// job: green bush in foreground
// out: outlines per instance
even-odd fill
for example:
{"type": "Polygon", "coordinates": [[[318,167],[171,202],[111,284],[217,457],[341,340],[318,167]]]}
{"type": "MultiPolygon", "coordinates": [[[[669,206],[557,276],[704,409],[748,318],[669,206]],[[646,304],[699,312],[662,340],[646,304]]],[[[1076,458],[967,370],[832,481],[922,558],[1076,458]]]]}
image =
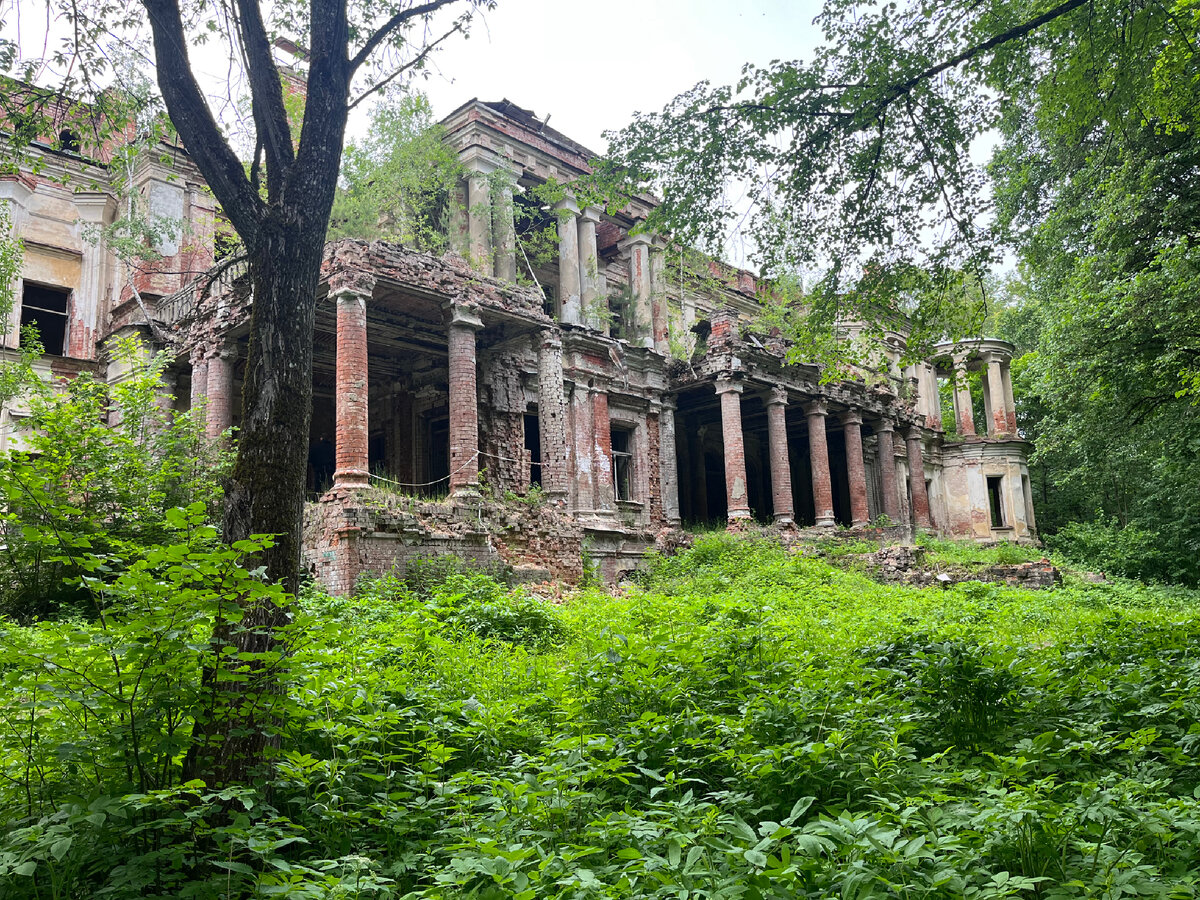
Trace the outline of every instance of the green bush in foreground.
{"type": "MultiPolygon", "coordinates": [[[[0,700],[0,898],[61,897],[766,898],[823,897],[1195,897],[1200,866],[1200,664],[1196,652],[1200,613],[1195,592],[1122,582],[1033,592],[979,583],[929,590],[881,585],[764,542],[712,535],[679,556],[654,560],[642,586],[617,596],[591,590],[556,608],[488,576],[459,571],[415,585],[393,579],[366,585],[355,598],[301,597],[275,771],[268,782],[219,793],[171,776],[186,744],[159,738],[141,766],[164,774],[145,789],[121,765],[94,766],[94,759],[120,759],[129,734],[90,730],[87,745],[62,749],[91,714],[87,686],[64,692],[74,651],[97,635],[95,623],[11,628],[0,649],[4,685],[0,700]]],[[[179,641],[161,649],[105,644],[116,655],[156,652],[181,684],[153,697],[165,712],[189,714],[196,650],[179,641]]]]}

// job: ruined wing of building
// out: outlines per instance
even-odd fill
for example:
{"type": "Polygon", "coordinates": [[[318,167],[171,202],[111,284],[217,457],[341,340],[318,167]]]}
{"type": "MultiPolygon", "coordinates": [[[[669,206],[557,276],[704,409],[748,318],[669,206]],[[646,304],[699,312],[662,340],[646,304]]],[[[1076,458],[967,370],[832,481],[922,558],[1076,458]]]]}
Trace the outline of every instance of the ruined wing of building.
{"type": "MultiPolygon", "coordinates": [[[[752,332],[762,299],[754,275],[714,263],[710,279],[673,278],[665,265],[668,242],[638,229],[653,199],[635,200],[617,214],[577,203],[569,184],[589,171],[589,152],[510,102],[471,101],[447,116],[444,133],[466,171],[451,202],[450,252],[440,257],[381,242],[343,240],[327,245],[317,317],[305,559],[313,574],[334,591],[349,591],[361,574],[401,569],[412,559],[441,553],[510,564],[531,576],[579,577],[587,557],[611,580],[636,565],[647,547],[669,545],[685,526],[774,522],[787,529],[890,526],[976,540],[1036,541],[1027,462],[1028,446],[1017,433],[1009,369],[1013,346],[996,339],[941,345],[932,359],[900,369],[903,333],[892,334],[889,370],[823,384],[818,366],[788,363],[781,339],[752,332]],[[552,215],[558,250],[546,264],[525,257],[513,216],[536,186],[551,181],[567,186],[552,215]],[[938,379],[954,384],[954,424],[943,428],[938,379]],[[980,372],[985,422],[975,418],[967,373],[980,372]]],[[[101,190],[79,193],[45,179],[15,175],[0,182],[26,253],[18,318],[27,321],[26,307],[58,316],[44,362],[50,371],[105,370],[104,339],[125,329],[142,329],[110,258],[80,238],[83,225],[110,217],[121,198],[101,190]]],[[[236,425],[250,304],[248,286],[232,268],[205,289],[173,275],[146,273],[143,294],[176,356],[172,389],[177,409],[204,402],[210,436],[236,425]]],[[[180,157],[170,179],[149,166],[133,188],[181,212],[195,241],[186,265],[166,246],[161,272],[182,272],[212,258],[212,207],[186,157],[180,157]]]]}
{"type": "MultiPolygon", "coordinates": [[[[14,148],[14,124],[0,117],[0,151],[5,157],[0,173],[0,202],[6,209],[13,233],[0,238],[18,238],[24,251],[20,274],[13,286],[14,308],[8,321],[0,324],[0,357],[11,359],[19,349],[23,328],[35,331],[44,350],[34,369],[46,381],[62,380],[86,372],[110,381],[123,377],[128,365],[106,358],[105,347],[109,337],[148,332],[163,297],[175,294],[211,268],[218,213],[202,177],[178,143],[148,141],[145,153],[118,161],[116,150],[137,138],[134,125],[107,134],[99,112],[42,88],[6,79],[0,87],[9,95],[6,108],[17,109],[23,102],[36,109],[36,121],[48,132],[14,148]],[[121,260],[107,247],[102,233],[131,210],[131,199],[145,222],[158,225],[144,258],[121,260]]],[[[0,441],[5,449],[22,448],[26,406],[19,398],[0,410],[0,441]]]]}

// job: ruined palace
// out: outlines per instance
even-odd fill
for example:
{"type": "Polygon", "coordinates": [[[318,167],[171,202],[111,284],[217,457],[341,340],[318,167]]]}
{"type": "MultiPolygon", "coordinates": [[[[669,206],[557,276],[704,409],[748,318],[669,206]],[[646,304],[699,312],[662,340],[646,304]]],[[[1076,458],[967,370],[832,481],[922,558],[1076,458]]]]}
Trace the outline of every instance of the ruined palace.
{"type": "MultiPolygon", "coordinates": [[[[362,573],[401,568],[412,557],[451,553],[562,577],[579,576],[585,555],[611,580],[635,565],[648,546],[669,546],[686,527],[756,521],[793,529],[899,525],[977,541],[1036,539],[1025,443],[1018,434],[1010,377],[1011,345],[995,339],[943,344],[921,364],[900,367],[906,343],[902,325],[887,333],[886,364],[823,384],[818,366],[788,361],[784,340],[755,326],[770,290],[748,272],[709,262],[703,277],[667,263],[669,243],[638,228],[655,201],[640,197],[616,214],[578,203],[569,188],[594,155],[512,103],[471,100],[444,120],[447,138],[464,168],[450,229],[452,252],[436,256],[381,242],[345,240],[327,245],[317,316],[305,559],[312,573],[333,590],[347,591],[362,573]],[[546,220],[556,229],[557,250],[546,263],[523,253],[513,212],[547,181],[567,187],[546,220]],[[943,421],[939,382],[953,392],[953,413],[943,421]],[[977,379],[983,396],[980,417],[968,386],[977,379]]],[[[108,335],[136,329],[175,353],[169,392],[179,410],[201,405],[214,440],[238,423],[250,294],[236,266],[197,284],[190,276],[212,263],[213,208],[187,158],[178,153],[173,172],[156,160],[133,180],[152,210],[165,209],[190,224],[178,239],[165,242],[157,270],[137,274],[137,297],[115,260],[83,237],[87,224],[111,221],[120,199],[114,190],[74,191],[44,176],[5,176],[0,189],[25,248],[25,266],[5,346],[14,347],[20,323],[36,323],[43,337],[47,377],[89,370],[113,379],[103,349],[108,335]]],[[[0,425],[10,436],[19,425],[20,409],[4,410],[0,425]]],[[[46,146],[50,169],[70,152],[46,146]]]]}

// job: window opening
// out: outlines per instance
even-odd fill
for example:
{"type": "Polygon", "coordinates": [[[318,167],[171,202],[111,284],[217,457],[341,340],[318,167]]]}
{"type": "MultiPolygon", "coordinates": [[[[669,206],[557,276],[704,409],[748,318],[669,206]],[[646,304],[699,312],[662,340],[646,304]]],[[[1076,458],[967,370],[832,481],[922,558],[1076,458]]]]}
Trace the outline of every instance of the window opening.
{"type": "Polygon", "coordinates": [[[24,282],[22,294],[21,327],[30,326],[34,328],[46,354],[61,356],[66,353],[67,311],[69,290],[24,282]]]}
{"type": "Polygon", "coordinates": [[[613,480],[616,499],[620,501],[628,501],[633,499],[632,484],[632,431],[613,427],[611,431],[611,447],[613,474],[613,480]]]}
{"type": "Polygon", "coordinates": [[[615,339],[624,339],[628,338],[625,325],[625,309],[626,305],[624,297],[620,295],[612,296],[610,295],[607,300],[610,321],[609,326],[609,335],[615,339]]]}
{"type": "Polygon", "coordinates": [[[991,518],[991,528],[1005,528],[1002,499],[1002,476],[987,476],[987,488],[991,518]]]}
{"type": "Polygon", "coordinates": [[[78,154],[80,150],[80,146],[79,139],[75,132],[69,129],[62,129],[59,134],[59,149],[68,153],[78,154]]]}
{"type": "Polygon", "coordinates": [[[539,419],[536,414],[525,414],[524,419],[524,448],[529,454],[530,467],[529,478],[529,485],[542,486],[542,471],[540,451],[540,428],[539,419]]]}

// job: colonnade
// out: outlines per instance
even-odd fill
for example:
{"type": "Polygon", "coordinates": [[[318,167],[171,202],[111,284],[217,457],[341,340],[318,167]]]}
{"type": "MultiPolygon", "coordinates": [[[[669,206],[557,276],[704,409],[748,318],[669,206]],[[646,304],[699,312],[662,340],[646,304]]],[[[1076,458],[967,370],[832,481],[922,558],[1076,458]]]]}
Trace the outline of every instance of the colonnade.
{"type": "MultiPolygon", "coordinates": [[[[581,206],[569,190],[554,206],[558,239],[558,320],[563,324],[608,331],[608,300],[604,276],[601,271],[597,235],[603,209],[593,205],[581,206]]],[[[514,219],[514,194],[517,189],[517,175],[494,162],[478,158],[468,162],[465,217],[461,226],[466,252],[477,269],[502,280],[515,281],[519,265],[514,219]]],[[[631,343],[666,355],[669,349],[664,274],[664,241],[645,233],[630,235],[617,246],[628,260],[631,343]]]]}
{"type": "MultiPolygon", "coordinates": [[[[720,401],[727,516],[731,523],[752,516],[748,501],[747,474],[741,412],[742,382],[727,378],[716,380],[715,389],[720,401]]],[[[781,524],[793,523],[795,515],[791,476],[787,423],[788,391],[776,385],[766,397],[768,452],[774,520],[781,524]]],[[[819,528],[836,525],[827,429],[830,413],[826,402],[811,399],[801,404],[807,427],[815,523],[819,528]]],[[[836,415],[843,429],[848,480],[851,524],[859,527],[869,522],[867,471],[864,458],[861,413],[851,410],[836,415]]],[[[880,464],[883,513],[896,524],[908,519],[901,509],[896,463],[895,423],[884,418],[873,425],[878,441],[877,456],[880,464]]],[[[909,465],[909,490],[914,524],[921,528],[932,528],[930,506],[925,482],[921,431],[915,427],[907,429],[903,438],[909,465]]]]}
{"type": "MultiPolygon", "coordinates": [[[[1017,432],[1016,415],[1011,376],[1011,356],[994,351],[987,351],[979,356],[985,371],[982,383],[987,437],[1002,437],[1015,436],[1017,432]]],[[[973,410],[973,400],[967,379],[968,359],[965,352],[956,352],[953,356],[954,411],[957,431],[960,436],[969,437],[978,436],[973,410]]]]}

